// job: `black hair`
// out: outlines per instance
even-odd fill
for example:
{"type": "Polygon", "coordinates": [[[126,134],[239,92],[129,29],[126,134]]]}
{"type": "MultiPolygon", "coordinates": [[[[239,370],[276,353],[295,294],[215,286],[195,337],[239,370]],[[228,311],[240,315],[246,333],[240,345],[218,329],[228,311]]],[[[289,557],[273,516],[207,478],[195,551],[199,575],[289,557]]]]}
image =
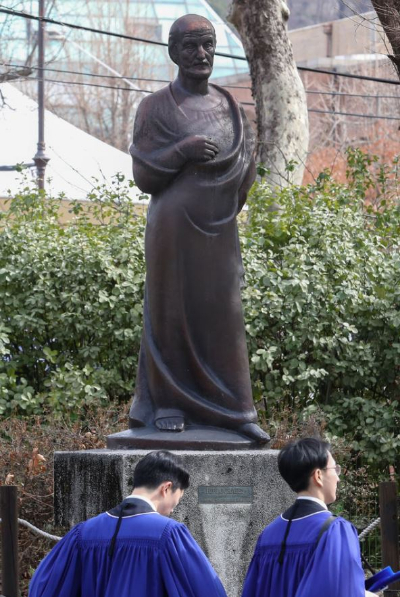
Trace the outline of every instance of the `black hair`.
{"type": "Polygon", "coordinates": [[[140,487],[145,487],[151,489],[156,489],[162,482],[172,481],[172,490],[180,489],[184,490],[189,487],[189,474],[183,464],[182,460],[177,456],[167,451],[154,451],[146,455],[143,459],[138,462],[134,471],[133,482],[133,489],[140,487]]]}
{"type": "Polygon", "coordinates": [[[331,448],[329,443],[318,438],[304,438],[287,444],[281,451],[278,456],[278,466],[280,474],[294,492],[304,491],[308,489],[310,481],[310,477],[314,470],[318,468],[323,469],[327,466],[328,459],[331,448]]]}

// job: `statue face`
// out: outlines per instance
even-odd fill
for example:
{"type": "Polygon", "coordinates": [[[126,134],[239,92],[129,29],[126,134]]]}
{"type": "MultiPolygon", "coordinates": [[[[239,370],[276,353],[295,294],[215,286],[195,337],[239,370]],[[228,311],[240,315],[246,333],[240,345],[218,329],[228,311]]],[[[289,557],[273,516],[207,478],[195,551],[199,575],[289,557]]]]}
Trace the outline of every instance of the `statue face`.
{"type": "Polygon", "coordinates": [[[189,28],[183,32],[180,40],[176,47],[176,61],[182,74],[188,78],[201,79],[208,79],[212,72],[213,62],[216,44],[213,30],[203,26],[200,28],[189,28]]]}

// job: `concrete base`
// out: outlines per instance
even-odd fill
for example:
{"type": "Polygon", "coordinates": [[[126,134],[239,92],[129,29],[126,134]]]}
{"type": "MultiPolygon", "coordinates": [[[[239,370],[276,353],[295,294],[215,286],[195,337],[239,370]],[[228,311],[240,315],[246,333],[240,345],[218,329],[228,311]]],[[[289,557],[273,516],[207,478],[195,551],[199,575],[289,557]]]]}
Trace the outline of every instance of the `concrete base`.
{"type": "MultiPolygon", "coordinates": [[[[174,518],[186,524],[209,558],[224,584],[229,597],[239,597],[245,574],[252,556],[256,541],[263,528],[292,503],[294,495],[280,477],[277,468],[277,450],[232,450],[228,451],[178,451],[191,475],[191,484],[173,515],[174,518]]],[[[148,450],[92,450],[77,452],[56,452],[54,465],[55,483],[55,516],[57,525],[70,526],[110,508],[118,503],[131,492],[133,471],[137,462],[146,454],[148,450]]]]}

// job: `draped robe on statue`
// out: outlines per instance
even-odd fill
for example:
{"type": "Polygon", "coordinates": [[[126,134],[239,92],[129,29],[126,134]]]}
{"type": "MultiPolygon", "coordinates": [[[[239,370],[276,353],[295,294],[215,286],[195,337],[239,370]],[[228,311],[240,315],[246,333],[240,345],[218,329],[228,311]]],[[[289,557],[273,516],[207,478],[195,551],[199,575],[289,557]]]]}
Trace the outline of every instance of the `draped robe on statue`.
{"type": "Polygon", "coordinates": [[[143,100],[137,113],[131,151],[135,181],[141,190],[152,195],[148,211],[145,244],[147,274],[144,305],[144,327],[140,353],[135,395],[130,414],[130,427],[153,425],[156,419],[183,415],[186,423],[232,428],[256,421],[256,413],[253,405],[240,288],[242,270],[236,218],[245,201],[247,192],[254,179],[253,135],[243,111],[229,93],[216,86],[212,86],[221,99],[220,104],[208,110],[182,108],[174,99],[172,88],[168,86],[143,100]],[[170,168],[164,159],[167,151],[176,160],[177,142],[190,135],[207,135],[221,149],[215,160],[207,162],[187,162],[180,168],[170,168]]]}

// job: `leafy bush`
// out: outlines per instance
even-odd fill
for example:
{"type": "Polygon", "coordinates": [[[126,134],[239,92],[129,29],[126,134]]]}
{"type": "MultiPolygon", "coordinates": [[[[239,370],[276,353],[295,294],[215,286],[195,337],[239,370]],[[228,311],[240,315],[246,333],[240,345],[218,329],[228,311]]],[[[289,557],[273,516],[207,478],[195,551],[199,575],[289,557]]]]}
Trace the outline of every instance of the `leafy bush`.
{"type": "MultiPolygon", "coordinates": [[[[241,226],[246,282],[243,297],[254,397],[267,421],[288,410],[301,417],[318,419],[331,437],[342,437],[372,465],[396,464],[399,448],[400,288],[400,210],[397,197],[397,159],[390,167],[357,150],[348,150],[347,184],[337,184],[326,171],[309,187],[291,187],[276,193],[261,182],[255,185],[249,202],[249,217],[241,226]]],[[[87,210],[77,204],[73,206],[74,219],[64,227],[58,221],[59,202],[27,188],[10,202],[10,212],[0,215],[0,413],[40,413],[47,410],[77,414],[78,408],[111,400],[128,401],[133,391],[142,325],[142,310],[145,268],[143,251],[144,219],[129,201],[129,186],[118,176],[112,189],[99,188],[91,195],[87,210]]]]}
{"type": "Polygon", "coordinates": [[[1,214],[0,253],[0,381],[0,413],[21,412],[28,414],[39,413],[45,408],[73,412],[74,408],[92,401],[113,399],[126,400],[132,394],[140,342],[144,277],[143,236],[145,219],[137,213],[129,198],[129,186],[117,176],[113,188],[98,187],[90,196],[91,202],[86,210],[79,204],[72,205],[76,217],[65,227],[57,220],[61,201],[48,198],[42,193],[27,188],[10,201],[10,210],[1,214]]]}
{"type": "Polygon", "coordinates": [[[249,222],[244,233],[244,257],[248,284],[243,294],[255,397],[267,399],[268,408],[290,407],[306,416],[318,412],[326,419],[328,434],[349,437],[354,449],[361,452],[366,460],[383,464],[397,461],[400,443],[398,390],[400,357],[399,327],[400,323],[400,242],[399,237],[400,209],[392,193],[397,173],[397,160],[392,172],[358,150],[348,150],[348,185],[339,185],[324,171],[315,184],[306,188],[294,187],[283,190],[278,196],[262,183],[257,185],[252,196],[249,222]],[[367,197],[380,198],[379,205],[365,204],[367,197]]]}

